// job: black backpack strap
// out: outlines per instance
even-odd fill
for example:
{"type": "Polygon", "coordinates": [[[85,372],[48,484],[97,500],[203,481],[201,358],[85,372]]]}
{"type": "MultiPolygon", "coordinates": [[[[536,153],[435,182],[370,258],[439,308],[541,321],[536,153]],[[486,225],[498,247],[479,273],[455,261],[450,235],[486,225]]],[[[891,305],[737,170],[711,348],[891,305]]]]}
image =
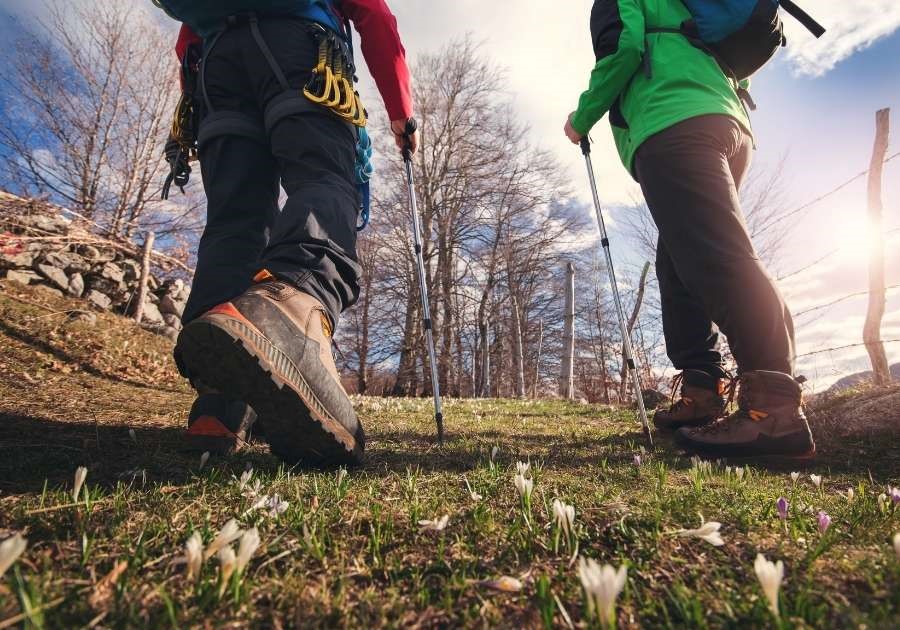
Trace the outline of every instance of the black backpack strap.
{"type": "Polygon", "coordinates": [[[821,37],[825,32],[825,28],[791,0],[780,0],[780,5],[784,10],[798,21],[817,38],[821,37]]]}

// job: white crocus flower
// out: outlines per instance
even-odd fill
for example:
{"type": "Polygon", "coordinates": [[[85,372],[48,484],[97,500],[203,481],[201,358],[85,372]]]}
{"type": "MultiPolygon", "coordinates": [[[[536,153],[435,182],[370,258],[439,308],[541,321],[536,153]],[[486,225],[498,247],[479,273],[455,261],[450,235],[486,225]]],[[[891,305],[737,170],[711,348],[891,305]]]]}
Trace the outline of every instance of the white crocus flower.
{"type": "Polygon", "coordinates": [[[888,501],[888,496],[884,493],[880,493],[877,498],[877,502],[881,511],[885,511],[888,501]]]}
{"type": "Polygon", "coordinates": [[[336,474],[336,485],[341,486],[344,480],[348,474],[347,468],[340,468],[336,474]]]}
{"type": "Polygon", "coordinates": [[[491,450],[490,459],[491,462],[495,461],[499,453],[499,447],[495,445],[491,450]]]}
{"type": "Polygon", "coordinates": [[[682,537],[693,537],[702,539],[714,546],[721,546],[725,544],[719,532],[721,525],[719,522],[712,521],[703,523],[702,522],[700,527],[696,529],[682,529],[677,534],[682,537]]]}
{"type": "Polygon", "coordinates": [[[529,463],[518,461],[516,464],[516,468],[517,474],[523,476],[527,475],[530,471],[530,461],[529,463]]]}
{"type": "Polygon", "coordinates": [[[12,566],[25,550],[27,546],[27,540],[19,532],[0,543],[0,579],[4,575],[7,570],[12,566]]]}
{"type": "Polygon", "coordinates": [[[778,605],[778,594],[784,575],[784,568],[783,563],[780,559],[776,564],[767,560],[762,554],[758,554],[754,564],[754,569],[773,614],[777,619],[780,615],[778,605]]]}
{"type": "Polygon", "coordinates": [[[242,493],[243,496],[247,498],[253,498],[259,495],[261,490],[261,481],[257,477],[252,484],[248,484],[242,493]]]}
{"type": "Polygon", "coordinates": [[[482,495],[474,491],[467,479],[464,476],[464,481],[466,485],[470,498],[474,501],[480,501],[483,497],[482,495]]]}
{"type": "Polygon", "coordinates": [[[743,476],[744,476],[745,468],[741,467],[735,467],[734,470],[735,477],[739,480],[742,480],[743,476]]]}
{"type": "Polygon", "coordinates": [[[268,508],[270,517],[276,517],[284,513],[288,509],[289,505],[288,501],[283,501],[278,494],[274,495],[267,501],[266,506],[268,508]]]}
{"type": "Polygon", "coordinates": [[[133,428],[129,428],[129,436],[132,441],[136,444],[137,442],[136,434],[133,428]]]}
{"type": "Polygon", "coordinates": [[[429,520],[420,520],[418,523],[422,532],[439,532],[444,530],[447,526],[449,522],[449,515],[444,515],[438,518],[429,520]]]}
{"type": "Polygon", "coordinates": [[[527,479],[521,474],[517,474],[514,479],[514,484],[520,496],[527,501],[529,500],[533,491],[533,479],[527,479]]]}
{"type": "Polygon", "coordinates": [[[623,565],[617,570],[608,564],[601,567],[594,559],[579,558],[578,569],[578,574],[588,600],[588,607],[590,612],[596,612],[602,624],[607,625],[614,625],[615,619],[615,601],[623,589],[627,578],[627,567],[623,565]]]}
{"type": "Polygon", "coordinates": [[[199,532],[194,532],[188,539],[185,545],[185,554],[184,558],[187,569],[187,576],[188,580],[199,578],[201,567],[204,559],[203,550],[203,544],[199,532]]]}
{"type": "Polygon", "coordinates": [[[236,570],[239,574],[243,574],[244,570],[248,565],[250,560],[260,545],[260,538],[258,530],[255,526],[243,532],[240,540],[236,562],[236,570]]]}
{"type": "Polygon", "coordinates": [[[238,484],[238,489],[241,493],[244,491],[251,479],[253,475],[253,469],[249,468],[242,473],[239,479],[238,484]]]}
{"type": "Polygon", "coordinates": [[[219,598],[223,595],[227,587],[229,579],[234,572],[236,565],[236,555],[231,545],[221,548],[217,554],[220,566],[220,579],[219,598]]]}
{"type": "Polygon", "coordinates": [[[575,516],[575,509],[573,505],[566,504],[558,499],[554,499],[552,506],[554,521],[567,536],[571,536],[574,524],[575,516]]]}
{"type": "Polygon", "coordinates": [[[208,546],[204,554],[204,560],[208,559],[217,553],[221,549],[241,537],[243,532],[240,529],[235,519],[230,519],[223,527],[215,538],[208,546]]]}
{"type": "Polygon", "coordinates": [[[79,466],[75,471],[74,480],[74,484],[72,494],[74,503],[77,503],[83,485],[87,476],[88,472],[87,468],[83,466],[79,466]]]}
{"type": "MultiPolygon", "coordinates": [[[[893,536],[893,546],[898,559],[900,561],[900,533],[898,533],[893,536]]],[[[0,571],[0,575],[2,575],[2,571],[0,571]]]]}
{"type": "Polygon", "coordinates": [[[822,477],[819,475],[811,474],[810,479],[812,483],[816,488],[820,488],[822,483],[822,477]]]}
{"type": "Polygon", "coordinates": [[[800,474],[799,472],[791,472],[790,475],[792,482],[795,483],[799,480],[800,474]]]}
{"type": "Polygon", "coordinates": [[[202,470],[209,459],[210,455],[210,451],[207,451],[203,452],[200,458],[200,462],[199,469],[197,470],[202,470]]]}

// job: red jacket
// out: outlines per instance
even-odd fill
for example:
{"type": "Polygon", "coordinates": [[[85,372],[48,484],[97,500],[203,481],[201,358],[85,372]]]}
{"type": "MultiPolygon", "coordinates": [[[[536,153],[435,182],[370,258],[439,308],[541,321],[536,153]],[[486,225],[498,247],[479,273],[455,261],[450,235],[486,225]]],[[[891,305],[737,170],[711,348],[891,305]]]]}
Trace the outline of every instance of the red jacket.
{"type": "MultiPolygon", "coordinates": [[[[341,0],[339,7],[342,17],[349,19],[354,25],[360,35],[362,52],[384,102],[390,120],[404,120],[412,116],[413,108],[409,71],[405,59],[405,50],[399,36],[396,19],[384,0],[341,0]]],[[[183,23],[179,34],[176,49],[179,60],[183,59],[187,46],[201,40],[183,23]]]]}

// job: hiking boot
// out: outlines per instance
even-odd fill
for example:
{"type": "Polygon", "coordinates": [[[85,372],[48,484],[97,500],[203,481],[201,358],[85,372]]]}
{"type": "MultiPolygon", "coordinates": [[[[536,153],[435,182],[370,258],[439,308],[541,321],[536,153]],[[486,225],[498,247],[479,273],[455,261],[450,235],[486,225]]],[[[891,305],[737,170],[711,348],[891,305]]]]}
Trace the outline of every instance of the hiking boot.
{"type": "Polygon", "coordinates": [[[242,449],[251,440],[251,429],[259,429],[256,424],[257,416],[253,409],[244,402],[232,399],[220,393],[212,391],[200,391],[197,398],[193,404],[188,417],[188,427],[184,437],[187,450],[196,451],[208,451],[212,453],[233,453],[242,449]]]}
{"type": "Polygon", "coordinates": [[[331,351],[331,324],[320,301],[262,271],[258,282],[234,300],[217,306],[188,324],[179,335],[177,353],[186,376],[247,402],[256,412],[265,427],[266,440],[274,453],[288,462],[312,465],[361,463],[364,446],[364,433],[350,400],[340,381],[331,351]]]}
{"type": "Polygon", "coordinates": [[[727,403],[725,395],[727,391],[726,379],[717,378],[701,370],[685,370],[673,380],[673,402],[668,410],[658,410],[653,417],[656,428],[673,430],[682,427],[696,427],[711,423],[725,415],[727,403]],[[681,383],[679,400],[674,401],[675,392],[681,383]]]}
{"type": "Polygon", "coordinates": [[[739,408],[736,412],[711,424],[698,428],[681,428],[676,434],[676,441],[687,450],[709,457],[748,457],[798,460],[811,459],[815,457],[815,445],[805,416],[802,409],[802,394],[800,384],[788,374],[769,371],[751,371],[740,376],[739,408]]]}

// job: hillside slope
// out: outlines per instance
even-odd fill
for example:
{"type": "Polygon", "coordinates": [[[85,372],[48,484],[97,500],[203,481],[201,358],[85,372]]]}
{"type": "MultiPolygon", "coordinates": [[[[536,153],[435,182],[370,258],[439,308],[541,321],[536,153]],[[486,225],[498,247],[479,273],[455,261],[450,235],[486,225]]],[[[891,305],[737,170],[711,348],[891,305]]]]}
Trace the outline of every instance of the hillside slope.
{"type": "Polygon", "coordinates": [[[29,620],[52,627],[104,626],[465,626],[562,627],[587,621],[572,552],[628,568],[628,584],[619,601],[618,620],[621,627],[769,627],[771,618],[752,570],[756,553],[786,562],[781,614],[799,627],[890,626],[900,613],[900,563],[889,541],[900,528],[900,506],[886,497],[886,487],[900,485],[900,454],[896,447],[900,389],[869,390],[825,398],[811,414],[822,456],[797,482],[784,471],[693,464],[676,454],[664,435],[653,453],[642,452],[640,432],[630,412],[558,401],[447,401],[449,441],[442,450],[433,445],[429,401],[364,398],[357,401],[370,438],[368,464],[351,472],[286,470],[261,446],[232,457],[213,457],[201,471],[198,456],[179,451],[179,435],[193,395],[173,370],[170,342],[110,313],[91,313],[84,303],[0,280],[0,540],[21,531],[29,546],[13,570],[0,578],[0,626],[29,620]],[[231,517],[243,528],[258,527],[261,543],[242,578],[231,578],[220,594],[218,562],[210,558],[197,580],[187,580],[180,558],[190,533],[198,531],[206,545],[231,517]],[[721,523],[722,547],[675,534],[699,526],[700,517],[721,523]],[[570,538],[552,524],[555,497],[576,506],[575,528],[570,538]],[[515,462],[530,461],[535,494],[525,503],[514,489],[515,462]],[[72,475],[79,464],[88,467],[87,487],[77,504],[71,501],[72,475]],[[450,518],[441,532],[420,531],[420,520],[450,518]],[[781,522],[774,506],[781,495],[790,501],[789,517],[781,522]],[[831,515],[831,528],[821,534],[815,515],[821,510],[831,515]],[[252,466],[254,479],[242,489],[236,477],[252,466]],[[823,476],[821,488],[809,483],[809,472],[823,476]]]}

